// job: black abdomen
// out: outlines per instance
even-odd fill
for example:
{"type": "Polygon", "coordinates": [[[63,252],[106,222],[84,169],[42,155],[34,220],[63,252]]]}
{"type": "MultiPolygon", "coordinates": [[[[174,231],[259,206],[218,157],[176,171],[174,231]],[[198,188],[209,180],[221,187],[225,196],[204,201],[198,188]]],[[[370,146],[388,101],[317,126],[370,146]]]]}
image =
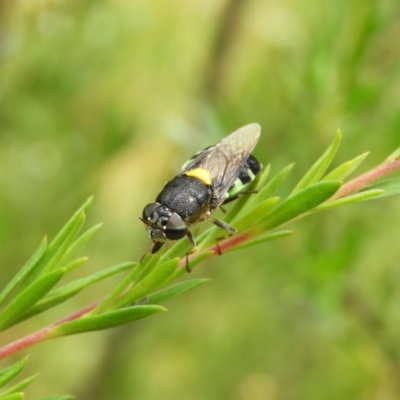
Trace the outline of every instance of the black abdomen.
{"type": "Polygon", "coordinates": [[[244,186],[252,181],[252,177],[250,176],[248,171],[250,170],[253,175],[256,176],[261,170],[262,166],[255,157],[250,154],[247,159],[245,163],[242,166],[239,172],[238,177],[241,181],[244,186]]]}

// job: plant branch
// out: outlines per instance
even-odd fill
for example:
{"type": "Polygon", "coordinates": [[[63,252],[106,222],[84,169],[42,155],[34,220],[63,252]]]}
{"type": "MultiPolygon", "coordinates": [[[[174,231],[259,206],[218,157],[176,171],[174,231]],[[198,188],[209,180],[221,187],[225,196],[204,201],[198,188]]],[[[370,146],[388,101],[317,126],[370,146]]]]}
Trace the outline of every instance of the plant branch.
{"type": "Polygon", "coordinates": [[[6,358],[11,355],[19,352],[36,344],[46,340],[54,338],[55,337],[51,335],[53,328],[65,322],[71,321],[79,318],[83,315],[87,313],[96,307],[103,299],[97,301],[73,313],[68,316],[61,319],[43,328],[9,344],[0,348],[0,360],[6,358]]]}
{"type": "Polygon", "coordinates": [[[400,168],[400,159],[396,159],[393,161],[386,161],[375,168],[348,182],[343,185],[335,194],[330,200],[333,200],[344,197],[348,195],[356,192],[362,189],[367,185],[372,182],[400,168]]]}
{"type": "MultiPolygon", "coordinates": [[[[207,258],[213,257],[217,255],[221,255],[226,252],[232,249],[236,246],[247,241],[257,235],[254,230],[250,231],[248,230],[229,237],[221,241],[217,241],[216,244],[211,246],[206,249],[197,252],[193,254],[188,257],[189,264],[190,266],[190,261],[196,259],[206,253],[211,252],[207,258]]],[[[186,257],[182,257],[178,265],[177,269],[181,269],[182,267],[186,267],[186,257]]]]}
{"type": "MultiPolygon", "coordinates": [[[[400,168],[400,160],[396,152],[396,157],[389,158],[382,164],[345,184],[338,190],[334,187],[340,181],[323,181],[309,185],[287,199],[277,207],[273,207],[266,213],[264,205],[269,200],[261,199],[261,203],[250,212],[247,217],[253,225],[247,229],[248,221],[242,226],[244,230],[234,235],[216,241],[208,247],[186,257],[182,256],[176,270],[169,277],[165,277],[158,283],[163,287],[186,271],[181,267],[186,267],[188,262],[191,268],[204,259],[220,255],[246,243],[283,224],[309,214],[310,211],[315,210],[315,205],[347,196],[363,189],[372,182],[400,168]],[[338,191],[331,197],[331,194],[333,189],[338,191]],[[265,220],[266,216],[270,220],[265,220]]],[[[33,333],[0,348],[0,360],[43,341],[63,335],[55,329],[64,323],[74,321],[93,310],[108,297],[99,300],[33,333]]],[[[135,277],[130,274],[128,282],[124,281],[123,286],[117,288],[114,295],[118,297],[120,289],[123,293],[130,290],[135,277]],[[126,288],[126,284],[132,282],[126,288]]],[[[148,269],[148,275],[154,267],[157,260],[143,266],[148,269]]],[[[165,264],[170,266],[167,255],[165,264]]],[[[139,273],[137,269],[134,274],[139,273]]],[[[146,275],[142,278],[146,280],[146,275]]]]}

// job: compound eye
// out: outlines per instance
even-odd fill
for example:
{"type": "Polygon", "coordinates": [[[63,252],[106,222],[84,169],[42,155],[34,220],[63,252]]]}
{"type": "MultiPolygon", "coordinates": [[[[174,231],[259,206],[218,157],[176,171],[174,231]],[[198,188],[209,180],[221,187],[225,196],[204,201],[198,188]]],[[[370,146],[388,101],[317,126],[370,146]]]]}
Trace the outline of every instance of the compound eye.
{"type": "Polygon", "coordinates": [[[154,212],[157,207],[161,206],[157,203],[150,203],[152,204],[148,204],[144,209],[142,214],[143,220],[147,221],[147,220],[151,219],[154,212]]]}
{"type": "Polygon", "coordinates": [[[165,228],[165,233],[166,237],[170,240],[177,240],[182,238],[186,235],[188,228],[186,224],[182,218],[177,214],[176,213],[172,213],[172,214],[168,220],[166,225],[165,228]]]}

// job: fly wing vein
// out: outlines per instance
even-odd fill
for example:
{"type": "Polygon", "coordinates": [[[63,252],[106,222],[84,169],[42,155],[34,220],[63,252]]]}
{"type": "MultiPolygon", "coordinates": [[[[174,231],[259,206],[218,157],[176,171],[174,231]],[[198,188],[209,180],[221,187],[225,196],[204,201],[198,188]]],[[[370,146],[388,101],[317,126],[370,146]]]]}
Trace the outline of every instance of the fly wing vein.
{"type": "Polygon", "coordinates": [[[245,126],[228,135],[215,145],[207,148],[194,157],[187,165],[185,165],[181,174],[183,174],[195,168],[202,168],[209,171],[213,180],[214,190],[213,205],[216,207],[221,204],[224,199],[225,194],[235,182],[241,167],[251,153],[258,141],[261,129],[259,125],[255,123],[245,126]]]}

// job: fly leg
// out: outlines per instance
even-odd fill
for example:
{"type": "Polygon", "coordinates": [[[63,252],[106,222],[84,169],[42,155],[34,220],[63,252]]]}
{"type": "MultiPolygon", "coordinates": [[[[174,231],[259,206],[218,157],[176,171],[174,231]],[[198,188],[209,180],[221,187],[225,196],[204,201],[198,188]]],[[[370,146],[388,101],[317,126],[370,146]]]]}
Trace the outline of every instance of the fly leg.
{"type": "MultiPolygon", "coordinates": [[[[217,226],[222,229],[226,230],[231,235],[235,233],[236,233],[236,229],[232,227],[224,222],[211,217],[212,222],[217,226]]],[[[224,239],[223,237],[221,238],[217,238],[216,240],[216,244],[218,255],[221,255],[222,253],[222,252],[219,246],[219,241],[224,239]]]]}
{"type": "MultiPolygon", "coordinates": [[[[235,195],[226,199],[223,203],[223,205],[227,204],[233,201],[238,199],[241,195],[246,194],[256,194],[259,192],[256,190],[245,190],[247,191],[242,191],[235,195]]],[[[221,206],[220,207],[221,209],[221,206]]]]}
{"type": "Polygon", "coordinates": [[[255,190],[246,190],[248,191],[243,191],[233,196],[226,199],[219,207],[219,208],[222,212],[226,214],[227,211],[223,208],[223,205],[227,204],[238,199],[242,194],[255,194],[259,192],[255,190]]]}
{"type": "Polygon", "coordinates": [[[224,222],[216,219],[212,217],[211,216],[212,223],[213,223],[220,228],[223,229],[231,234],[232,234],[236,233],[236,229],[232,227],[224,222]]]}
{"type": "Polygon", "coordinates": [[[154,254],[163,246],[164,242],[155,242],[151,250],[151,254],[154,254]]]}
{"type": "Polygon", "coordinates": [[[143,254],[139,261],[139,263],[141,263],[144,257],[149,253],[153,254],[155,253],[163,246],[164,242],[155,242],[151,248],[146,252],[143,254]]]}
{"type": "Polygon", "coordinates": [[[217,252],[219,256],[223,254],[222,253],[221,249],[219,245],[219,241],[223,240],[225,238],[221,237],[220,238],[216,238],[216,244],[217,252]]]}
{"type": "Polygon", "coordinates": [[[190,230],[188,229],[186,234],[189,240],[192,247],[192,249],[188,252],[186,254],[186,268],[187,272],[191,272],[191,270],[189,266],[189,255],[193,254],[196,250],[197,249],[193,234],[192,234],[190,230]]]}

